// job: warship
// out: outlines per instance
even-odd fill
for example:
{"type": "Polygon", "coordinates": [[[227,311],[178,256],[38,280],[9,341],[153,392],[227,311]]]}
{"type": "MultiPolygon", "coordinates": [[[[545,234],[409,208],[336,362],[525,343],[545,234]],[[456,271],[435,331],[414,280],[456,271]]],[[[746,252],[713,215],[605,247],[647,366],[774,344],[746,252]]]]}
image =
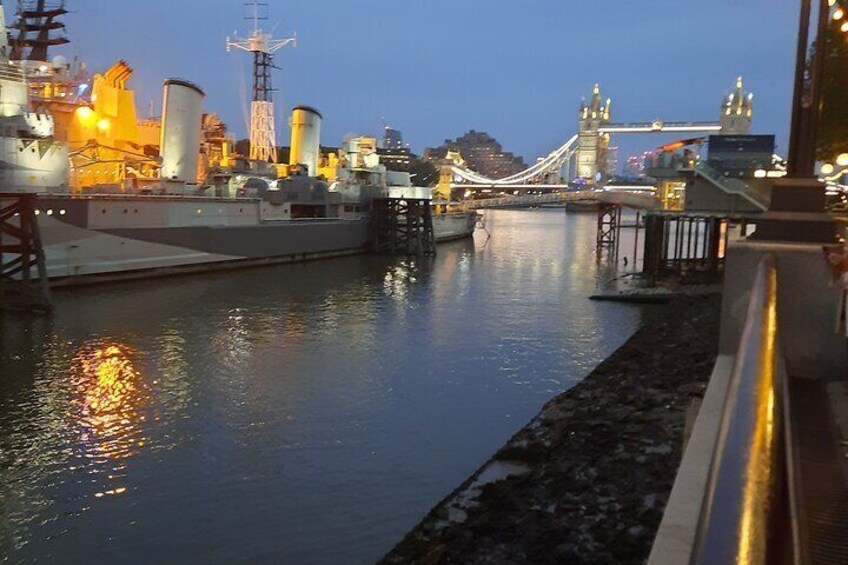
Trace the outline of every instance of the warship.
{"type": "MultiPolygon", "coordinates": [[[[255,96],[251,112],[265,111],[265,131],[251,131],[251,155],[236,153],[236,141],[217,114],[203,110],[204,90],[189,80],[174,78],[163,81],[162,117],[139,118],[129,80],[134,70],[122,59],[101,73],[91,73],[82,61],[57,55],[49,59],[47,47],[66,43],[60,19],[67,11],[63,2],[47,5],[44,0],[21,2],[9,35],[0,3],[0,193],[35,193],[35,213],[48,278],[56,285],[323,258],[365,252],[368,239],[371,204],[375,198],[431,198],[430,188],[414,186],[410,174],[388,170],[380,163],[374,137],[350,137],[334,152],[320,151],[321,112],[309,106],[296,106],[291,115],[291,142],[288,163],[277,163],[269,80],[255,96]]],[[[477,214],[445,203],[432,206],[434,240],[443,241],[471,236],[477,222],[477,214]]],[[[248,45],[267,49],[269,38],[256,27],[248,45]]],[[[267,73],[271,55],[265,53],[264,68],[254,68],[255,73],[267,73]]]]}

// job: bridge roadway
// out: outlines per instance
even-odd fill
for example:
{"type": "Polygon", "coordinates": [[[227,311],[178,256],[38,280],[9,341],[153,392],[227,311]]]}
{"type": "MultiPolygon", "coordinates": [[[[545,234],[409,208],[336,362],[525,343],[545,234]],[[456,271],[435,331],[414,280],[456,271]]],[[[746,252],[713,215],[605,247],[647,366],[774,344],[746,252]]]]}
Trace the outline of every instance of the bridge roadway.
{"type": "Polygon", "coordinates": [[[470,201],[467,205],[469,209],[514,208],[534,207],[553,204],[564,204],[570,202],[594,202],[616,204],[623,207],[637,209],[653,209],[659,206],[658,200],[651,194],[628,192],[582,190],[580,191],[568,191],[545,194],[540,194],[513,196],[508,196],[470,201]]]}

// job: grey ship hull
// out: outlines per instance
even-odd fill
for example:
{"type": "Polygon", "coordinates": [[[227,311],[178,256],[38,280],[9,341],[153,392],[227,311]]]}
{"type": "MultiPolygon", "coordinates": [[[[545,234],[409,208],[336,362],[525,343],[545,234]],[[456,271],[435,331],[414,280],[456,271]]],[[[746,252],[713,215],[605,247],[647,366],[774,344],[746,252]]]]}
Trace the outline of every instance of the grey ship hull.
{"type": "MultiPolygon", "coordinates": [[[[368,219],[262,220],[263,204],[255,200],[227,200],[206,198],[98,196],[93,197],[45,196],[38,199],[38,221],[46,257],[48,275],[54,285],[66,285],[308,260],[363,253],[367,241],[368,219]]],[[[437,242],[471,236],[476,222],[473,213],[436,216],[434,222],[437,242]]]]}

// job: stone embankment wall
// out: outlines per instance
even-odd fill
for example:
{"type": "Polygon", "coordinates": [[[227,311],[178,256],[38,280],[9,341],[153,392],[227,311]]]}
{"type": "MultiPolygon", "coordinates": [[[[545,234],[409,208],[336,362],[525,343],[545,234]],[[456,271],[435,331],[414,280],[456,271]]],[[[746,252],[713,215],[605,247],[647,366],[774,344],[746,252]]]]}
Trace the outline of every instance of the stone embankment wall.
{"type": "Polygon", "coordinates": [[[440,563],[643,563],[647,558],[682,455],[685,413],[695,399],[702,397],[717,353],[720,300],[719,296],[679,299],[649,318],[627,342],[578,385],[549,401],[539,414],[460,487],[443,500],[381,561],[386,564],[405,563],[435,564],[440,563]]]}

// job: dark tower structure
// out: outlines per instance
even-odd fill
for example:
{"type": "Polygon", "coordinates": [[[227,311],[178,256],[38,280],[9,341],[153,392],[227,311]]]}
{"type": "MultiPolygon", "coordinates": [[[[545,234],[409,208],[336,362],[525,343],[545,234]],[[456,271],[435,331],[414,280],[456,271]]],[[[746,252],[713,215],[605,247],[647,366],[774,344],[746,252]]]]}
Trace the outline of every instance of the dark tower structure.
{"type": "Polygon", "coordinates": [[[11,47],[10,60],[23,60],[44,61],[48,60],[48,47],[62,45],[70,41],[62,34],[65,26],[58,18],[67,13],[64,0],[48,3],[44,0],[19,0],[18,5],[16,22],[9,26],[18,32],[10,32],[9,43],[11,47]]]}
{"type": "Polygon", "coordinates": [[[227,38],[227,51],[233,48],[253,53],[253,98],[251,104],[250,143],[250,159],[260,161],[277,163],[275,125],[270,70],[274,67],[272,54],[287,45],[296,45],[296,37],[285,39],[273,39],[272,35],[263,33],[259,26],[259,21],[268,18],[259,12],[267,9],[267,3],[252,2],[244,5],[253,12],[250,17],[254,22],[254,30],[248,39],[227,38]]]}

